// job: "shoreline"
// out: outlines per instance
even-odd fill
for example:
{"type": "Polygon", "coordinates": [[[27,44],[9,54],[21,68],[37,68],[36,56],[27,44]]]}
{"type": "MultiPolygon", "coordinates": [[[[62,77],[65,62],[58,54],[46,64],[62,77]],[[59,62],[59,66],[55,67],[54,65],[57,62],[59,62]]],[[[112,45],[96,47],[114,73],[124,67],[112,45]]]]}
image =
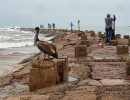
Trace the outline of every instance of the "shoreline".
{"type": "MultiPolygon", "coordinates": [[[[72,32],[65,30],[61,30],[52,32],[52,30],[51,29],[50,35],[55,36],[52,43],[56,45],[60,57],[64,56],[68,56],[69,60],[69,75],[74,77],[78,80],[73,82],[68,82],[54,86],[49,87],[32,92],[29,92],[28,88],[29,76],[29,71],[31,67],[31,62],[37,58],[37,55],[36,55],[25,60],[19,64],[18,63],[15,67],[19,68],[20,69],[4,77],[0,77],[1,80],[0,85],[0,90],[1,94],[3,89],[4,91],[3,93],[7,99],[8,100],[15,100],[16,98],[25,97],[35,97],[42,96],[42,98],[48,98],[45,100],[63,100],[70,99],[75,100],[71,98],[74,98],[79,100],[83,100],[86,98],[93,100],[97,100],[97,98],[101,98],[101,100],[108,99],[106,98],[116,100],[120,98],[121,100],[129,98],[130,90],[129,92],[130,83],[129,81],[130,79],[128,75],[126,80],[124,75],[125,71],[124,67],[124,58],[121,56],[117,56],[116,51],[116,46],[108,46],[104,44],[104,48],[99,48],[98,43],[99,38],[97,33],[95,37],[91,37],[91,33],[88,32],[84,33],[88,36],[87,37],[90,42],[90,47],[88,47],[88,56],[80,59],[76,59],[74,56],[74,49],[81,37],[79,36],[77,31],[73,32],[72,32]],[[119,92],[123,95],[120,97],[119,92]],[[8,94],[12,91],[14,91],[10,94],[8,94]],[[15,92],[18,91],[20,92],[15,92]]],[[[41,53],[40,56],[44,56],[41,53]]],[[[129,49],[130,51],[130,46],[129,49]]]]}
{"type": "Polygon", "coordinates": [[[0,76],[3,76],[3,73],[5,76],[5,74],[15,71],[15,68],[12,66],[14,66],[18,63],[27,58],[34,55],[37,51],[38,53],[38,50],[37,49],[32,47],[33,46],[25,46],[27,47],[14,48],[2,49],[0,55],[0,60],[1,58],[0,63],[1,68],[2,70],[3,68],[3,72],[1,69],[1,72],[0,76]],[[25,49],[28,49],[30,51],[31,49],[31,52],[29,52],[25,49]],[[21,51],[22,49],[22,53],[21,51]]]}

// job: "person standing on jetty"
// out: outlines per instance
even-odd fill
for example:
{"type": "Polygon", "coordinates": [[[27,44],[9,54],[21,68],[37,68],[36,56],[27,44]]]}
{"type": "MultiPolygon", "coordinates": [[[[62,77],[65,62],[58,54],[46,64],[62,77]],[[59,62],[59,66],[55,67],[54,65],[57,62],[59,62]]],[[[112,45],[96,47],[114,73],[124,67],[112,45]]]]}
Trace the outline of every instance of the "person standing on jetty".
{"type": "Polygon", "coordinates": [[[107,17],[105,19],[106,27],[105,25],[106,37],[106,43],[110,43],[110,41],[112,37],[112,21],[115,21],[116,19],[115,15],[113,15],[113,18],[109,16],[112,16],[109,14],[107,14],[107,17]]]}
{"type": "Polygon", "coordinates": [[[74,26],[72,22],[70,24],[71,28],[71,32],[73,30],[73,26],[74,26]]]}
{"type": "Polygon", "coordinates": [[[51,29],[51,25],[52,24],[48,23],[48,29],[51,29]]]}
{"type": "Polygon", "coordinates": [[[41,24],[40,27],[42,30],[44,27],[44,25],[41,24]]]}
{"type": "Polygon", "coordinates": [[[78,26],[78,31],[80,31],[80,20],[79,19],[77,24],[78,26]]]}
{"type": "Polygon", "coordinates": [[[50,24],[48,22],[48,29],[50,29],[50,24]]]}
{"type": "Polygon", "coordinates": [[[53,31],[55,28],[55,24],[53,22],[52,27],[53,25],[53,31]]]}

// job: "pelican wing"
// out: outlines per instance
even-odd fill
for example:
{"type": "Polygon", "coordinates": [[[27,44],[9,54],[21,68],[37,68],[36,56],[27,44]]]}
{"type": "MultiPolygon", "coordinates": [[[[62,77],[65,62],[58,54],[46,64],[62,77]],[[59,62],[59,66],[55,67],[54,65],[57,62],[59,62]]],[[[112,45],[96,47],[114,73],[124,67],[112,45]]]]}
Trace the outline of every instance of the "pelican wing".
{"type": "Polygon", "coordinates": [[[55,46],[49,43],[45,42],[41,41],[43,42],[39,41],[37,43],[37,46],[40,50],[41,51],[52,56],[55,56],[56,50],[54,47],[55,46]]]}

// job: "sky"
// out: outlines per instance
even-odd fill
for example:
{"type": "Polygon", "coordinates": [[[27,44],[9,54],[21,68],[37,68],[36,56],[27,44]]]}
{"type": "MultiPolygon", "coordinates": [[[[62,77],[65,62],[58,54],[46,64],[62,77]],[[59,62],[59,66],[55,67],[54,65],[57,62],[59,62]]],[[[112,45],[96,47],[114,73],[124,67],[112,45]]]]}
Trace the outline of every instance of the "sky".
{"type": "Polygon", "coordinates": [[[130,0],[0,0],[0,27],[6,27],[17,26],[26,27],[37,26],[41,24],[43,24],[46,28],[48,23],[55,23],[57,27],[64,27],[68,26],[71,21],[72,21],[74,25],[76,25],[78,20],[82,21],[81,22],[81,25],[85,27],[86,26],[104,26],[105,24],[104,20],[106,16],[107,13],[110,13],[111,15],[115,14],[117,18],[116,23],[116,25],[121,26],[130,26],[130,19],[129,21],[130,15],[129,11],[130,7],[130,0]]]}

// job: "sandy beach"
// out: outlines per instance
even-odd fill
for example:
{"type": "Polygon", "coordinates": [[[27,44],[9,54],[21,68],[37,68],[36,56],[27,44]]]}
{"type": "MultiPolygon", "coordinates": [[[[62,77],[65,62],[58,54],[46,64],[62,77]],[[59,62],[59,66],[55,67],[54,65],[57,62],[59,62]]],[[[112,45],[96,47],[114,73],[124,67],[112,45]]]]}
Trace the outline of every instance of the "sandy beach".
{"type": "MultiPolygon", "coordinates": [[[[98,44],[99,38],[98,33],[96,33],[96,36],[91,36],[91,32],[82,32],[80,33],[85,33],[86,36],[87,34],[87,39],[90,43],[90,47],[87,47],[87,51],[88,53],[86,57],[80,58],[75,58],[75,47],[81,39],[81,36],[78,36],[79,31],[73,31],[73,32],[65,30],[54,30],[56,31],[50,30],[46,31],[50,33],[49,36],[55,36],[52,43],[55,44],[58,50],[58,53],[60,57],[64,56],[68,56],[69,72],[68,74],[76,79],[75,81],[69,81],[64,83],[49,87],[37,90],[33,92],[29,92],[29,76],[30,68],[32,67],[31,63],[36,60],[38,55],[40,55],[40,57],[44,57],[42,53],[37,54],[38,52],[37,48],[31,47],[25,47],[22,49],[24,52],[24,49],[32,50],[32,53],[30,55],[24,54],[16,54],[5,56],[0,56],[3,60],[0,61],[0,65],[5,64],[5,66],[8,66],[12,64],[12,63],[16,63],[14,67],[15,71],[4,76],[0,77],[0,95],[1,99],[10,100],[130,100],[130,76],[126,75],[125,62],[125,58],[130,56],[130,52],[126,55],[117,55],[116,46],[106,45],[103,41],[103,48],[98,44]],[[17,65],[16,59],[20,59],[18,61],[22,63],[18,64],[17,65]]],[[[130,46],[129,49],[130,51],[130,46]]]]}

